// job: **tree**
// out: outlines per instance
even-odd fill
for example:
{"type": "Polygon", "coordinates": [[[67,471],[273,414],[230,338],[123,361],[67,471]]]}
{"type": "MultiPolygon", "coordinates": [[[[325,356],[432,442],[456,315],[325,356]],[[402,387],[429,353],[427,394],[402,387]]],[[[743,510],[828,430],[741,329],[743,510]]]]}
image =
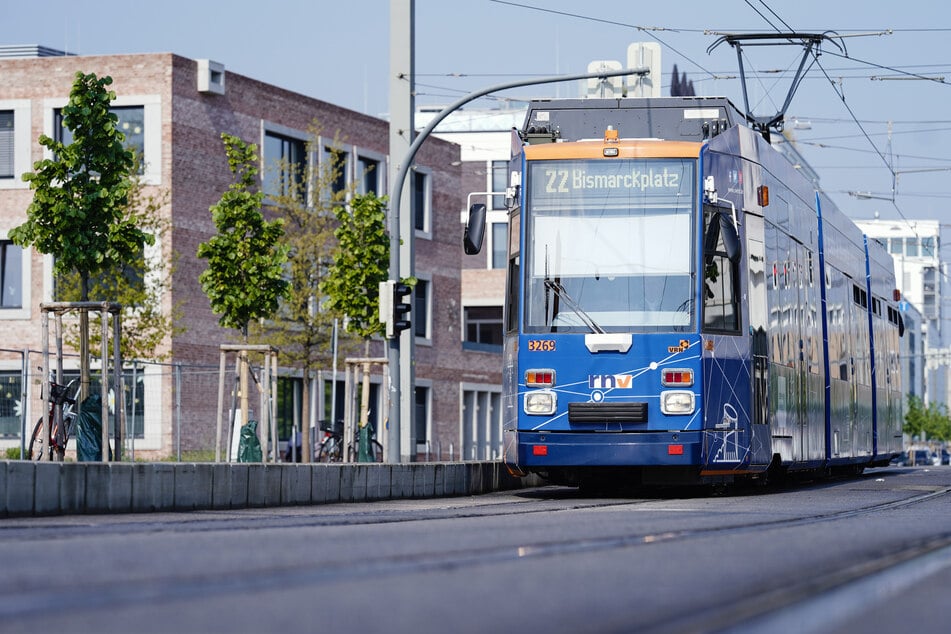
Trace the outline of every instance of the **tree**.
{"type": "Polygon", "coordinates": [[[42,253],[54,255],[54,273],[65,275],[74,272],[80,276],[80,301],[87,300],[91,276],[134,259],[146,244],[153,244],[154,238],[136,225],[137,217],[127,215],[134,154],[123,146],[124,135],[115,127],[118,119],[109,109],[115,93],[107,89],[113,79],[79,72],[76,76],[68,103],[63,109],[64,126],[72,132],[73,140],[68,146],[43,134],[38,141],[54,156],[34,163],[34,172],[23,174],[35,194],[27,210],[28,221],[10,231],[10,238],[21,247],[33,246],[42,253]]]}
{"type": "MultiPolygon", "coordinates": [[[[309,461],[312,442],[310,431],[311,378],[315,369],[330,364],[334,314],[321,305],[320,283],[330,263],[335,240],[334,231],[337,224],[334,209],[344,204],[349,190],[334,190],[345,166],[340,154],[331,153],[328,160],[305,168],[285,160],[264,167],[274,171],[281,184],[280,193],[274,192],[269,201],[273,213],[283,218],[287,229],[283,241],[289,252],[287,275],[289,282],[288,296],[272,319],[252,328],[252,336],[280,348],[282,357],[282,365],[301,368],[303,377],[301,400],[301,444],[304,461],[309,461]]],[[[313,122],[309,131],[308,155],[314,155],[320,148],[318,142],[321,132],[318,122],[313,122]]]]}
{"type": "MultiPolygon", "coordinates": [[[[171,224],[161,213],[169,198],[167,189],[155,194],[146,194],[137,169],[133,169],[126,216],[135,220],[137,226],[155,239],[155,244],[140,250],[133,260],[112,267],[89,279],[88,296],[94,300],[102,299],[117,302],[122,306],[122,326],[120,346],[125,358],[145,358],[162,360],[170,353],[160,347],[169,335],[183,330],[175,326],[174,309],[166,311],[163,306],[163,300],[171,284],[174,257],[166,258],[160,253],[149,252],[156,246],[168,244],[166,239],[171,224]]],[[[56,300],[61,301],[79,301],[82,291],[78,273],[73,272],[56,276],[56,300]]],[[[89,343],[94,350],[100,345],[98,332],[92,331],[89,343]]]]}
{"type": "Polygon", "coordinates": [[[335,213],[339,225],[335,231],[337,242],[332,264],[320,286],[322,292],[327,296],[326,307],[333,312],[346,317],[348,331],[357,335],[368,344],[371,337],[383,332],[383,325],[379,320],[378,303],[379,283],[387,280],[389,260],[389,238],[386,229],[386,198],[371,193],[354,197],[349,205],[336,208],[335,213]]]}
{"type": "MultiPolygon", "coordinates": [[[[60,276],[79,275],[79,301],[88,301],[91,276],[122,265],[138,256],[145,246],[154,244],[154,237],[139,228],[135,215],[127,215],[132,174],[135,164],[134,153],[123,146],[124,136],[116,125],[119,117],[109,111],[116,94],[107,88],[112,82],[111,78],[77,72],[68,101],[62,112],[64,127],[72,133],[72,140],[68,145],[42,134],[39,141],[53,156],[34,163],[34,171],[23,175],[33,191],[33,199],[27,210],[27,221],[9,232],[11,240],[22,247],[34,246],[39,252],[54,256],[54,274],[60,276]]],[[[80,315],[80,399],[88,394],[89,374],[88,315],[84,310],[80,315]]]]}
{"type": "Polygon", "coordinates": [[[288,248],[280,243],[284,233],[282,220],[266,221],[261,211],[264,195],[257,187],[256,146],[247,144],[238,137],[222,133],[230,169],[235,179],[217,203],[210,208],[218,233],[198,246],[197,257],[208,260],[208,268],[200,274],[199,281],[215,313],[220,315],[219,322],[222,326],[239,330],[247,341],[249,321],[272,316],[277,311],[280,299],[287,295],[288,283],[284,276],[284,268],[288,258],[288,248]]]}
{"type": "MultiPolygon", "coordinates": [[[[218,202],[210,208],[218,233],[198,247],[197,256],[208,260],[208,268],[200,274],[199,281],[221,325],[239,330],[247,343],[249,321],[271,317],[277,311],[280,300],[287,295],[288,283],[283,274],[288,257],[288,248],[281,243],[284,233],[282,220],[266,221],[261,211],[264,195],[257,186],[257,166],[256,146],[247,144],[238,137],[222,133],[228,162],[234,180],[218,202]]],[[[242,421],[249,424],[248,410],[248,361],[246,353],[240,353],[240,382],[242,421]]]]}
{"type": "MultiPolygon", "coordinates": [[[[336,208],[335,213],[339,225],[335,231],[337,243],[332,264],[320,285],[321,290],[327,297],[326,306],[330,311],[346,317],[346,329],[364,339],[366,357],[369,353],[369,342],[371,337],[382,332],[384,327],[379,318],[379,284],[388,279],[389,251],[389,239],[386,229],[386,198],[370,193],[354,197],[349,205],[336,208]]],[[[369,367],[364,365],[363,389],[359,433],[360,461],[367,459],[366,451],[369,446],[369,436],[367,432],[369,381],[369,367]]]]}
{"type": "Polygon", "coordinates": [[[926,405],[921,397],[909,393],[907,397],[908,404],[905,419],[904,431],[913,437],[923,438],[923,433],[930,440],[951,440],[951,419],[948,414],[948,409],[946,405],[932,402],[926,405]]]}

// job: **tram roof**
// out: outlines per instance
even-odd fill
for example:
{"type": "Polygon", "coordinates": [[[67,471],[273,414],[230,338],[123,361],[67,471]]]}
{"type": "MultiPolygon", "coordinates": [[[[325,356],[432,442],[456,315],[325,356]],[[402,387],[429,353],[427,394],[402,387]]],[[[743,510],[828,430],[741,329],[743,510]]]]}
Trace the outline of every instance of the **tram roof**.
{"type": "Polygon", "coordinates": [[[526,142],[574,141],[603,138],[605,130],[610,126],[617,131],[621,139],[644,138],[699,142],[744,121],[743,116],[726,97],[692,97],[533,100],[530,104],[520,134],[526,142]]]}

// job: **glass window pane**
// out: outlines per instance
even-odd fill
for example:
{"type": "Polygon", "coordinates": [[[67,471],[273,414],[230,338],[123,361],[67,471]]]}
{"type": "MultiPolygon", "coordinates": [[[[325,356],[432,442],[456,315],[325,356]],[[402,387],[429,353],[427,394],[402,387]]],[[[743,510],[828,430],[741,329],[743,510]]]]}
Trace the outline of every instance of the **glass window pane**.
{"type": "Polygon", "coordinates": [[[0,308],[22,308],[22,248],[7,240],[1,240],[0,245],[0,289],[2,293],[0,297],[0,308]]]}
{"type": "Polygon", "coordinates": [[[360,181],[359,194],[366,194],[371,193],[377,194],[380,175],[380,162],[375,160],[364,157],[359,157],[358,162],[358,166],[360,181]]]}
{"type": "Polygon", "coordinates": [[[501,222],[497,223],[492,223],[492,257],[491,268],[497,269],[505,268],[507,260],[507,223],[501,222]]]}
{"type": "Polygon", "coordinates": [[[694,290],[692,240],[695,160],[633,159],[618,161],[583,160],[575,161],[535,161],[530,167],[527,184],[527,224],[523,232],[530,236],[522,262],[524,281],[526,332],[590,332],[595,324],[606,332],[651,332],[689,329],[693,318],[692,301],[694,290]],[[638,174],[659,174],[657,184],[642,187],[638,174]],[[671,236],[684,236],[672,241],[671,236]]]}
{"type": "MultiPolygon", "coordinates": [[[[117,128],[124,136],[123,146],[135,153],[139,161],[138,174],[144,174],[146,158],[145,154],[144,135],[145,122],[144,113],[144,106],[111,107],[110,112],[118,117],[117,128]]],[[[65,145],[70,145],[73,141],[72,131],[65,127],[62,109],[54,109],[53,133],[54,139],[61,142],[65,145]]]]}
{"type": "Polygon", "coordinates": [[[277,197],[284,196],[302,199],[305,193],[303,177],[306,169],[306,154],[305,145],[303,141],[267,132],[264,139],[264,174],[262,178],[264,187],[264,193],[270,197],[277,197]]]}
{"type": "Polygon", "coordinates": [[[14,175],[14,111],[0,111],[0,178],[12,178],[14,175]]]}
{"type": "Polygon", "coordinates": [[[411,314],[411,322],[413,325],[415,335],[424,338],[428,336],[427,324],[428,318],[428,307],[429,283],[425,280],[418,280],[414,289],[414,301],[413,310],[411,314]]]}
{"type": "Polygon", "coordinates": [[[428,175],[422,172],[416,171],[414,173],[412,205],[412,209],[414,217],[414,226],[416,230],[423,231],[428,230],[427,221],[428,175]]]}
{"type": "MultiPolygon", "coordinates": [[[[496,192],[504,192],[507,186],[508,164],[506,161],[492,161],[492,184],[491,191],[496,192]]],[[[504,195],[492,196],[492,208],[498,210],[505,209],[504,195]]]]}
{"type": "Polygon", "coordinates": [[[425,444],[428,440],[427,434],[428,412],[428,401],[429,387],[416,386],[414,390],[415,394],[415,414],[416,440],[417,444],[425,444]]]}
{"type": "Polygon", "coordinates": [[[466,342],[501,346],[503,342],[503,330],[502,325],[503,315],[502,306],[477,306],[465,308],[466,342]]]}

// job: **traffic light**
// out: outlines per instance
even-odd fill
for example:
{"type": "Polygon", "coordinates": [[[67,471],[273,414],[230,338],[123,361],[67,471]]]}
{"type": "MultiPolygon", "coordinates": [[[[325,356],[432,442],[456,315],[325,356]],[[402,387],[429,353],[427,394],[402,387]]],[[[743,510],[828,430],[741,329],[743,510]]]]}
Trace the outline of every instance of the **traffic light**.
{"type": "Polygon", "coordinates": [[[401,331],[410,328],[411,324],[407,314],[411,312],[411,304],[403,301],[403,298],[411,294],[412,289],[409,285],[389,280],[379,284],[379,321],[385,324],[385,334],[386,338],[398,337],[401,331]]]}
{"type": "Polygon", "coordinates": [[[398,337],[400,332],[410,328],[411,324],[409,317],[412,308],[408,297],[406,302],[402,301],[404,297],[409,296],[412,292],[412,288],[409,286],[400,282],[395,282],[393,286],[392,307],[392,326],[393,336],[398,337]]]}

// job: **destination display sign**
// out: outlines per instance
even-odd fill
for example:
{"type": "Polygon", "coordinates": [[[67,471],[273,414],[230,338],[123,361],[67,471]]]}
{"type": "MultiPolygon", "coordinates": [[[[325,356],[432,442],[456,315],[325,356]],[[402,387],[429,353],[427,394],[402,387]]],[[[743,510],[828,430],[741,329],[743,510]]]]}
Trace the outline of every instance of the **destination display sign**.
{"type": "Polygon", "coordinates": [[[598,193],[605,195],[656,194],[667,195],[690,192],[694,161],[678,159],[644,159],[622,160],[546,161],[533,164],[531,190],[535,200],[554,197],[598,193]]]}

